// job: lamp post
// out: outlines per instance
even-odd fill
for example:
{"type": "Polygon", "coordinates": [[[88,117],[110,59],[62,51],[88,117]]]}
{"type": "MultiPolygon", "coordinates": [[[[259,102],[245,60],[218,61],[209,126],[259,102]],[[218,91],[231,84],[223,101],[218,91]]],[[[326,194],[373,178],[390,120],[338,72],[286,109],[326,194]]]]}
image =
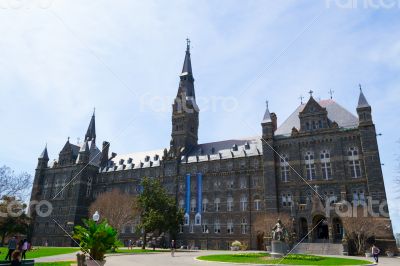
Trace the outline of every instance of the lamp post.
{"type": "Polygon", "coordinates": [[[93,217],[93,222],[94,220],[97,224],[98,220],[99,222],[100,216],[98,212],[97,210],[93,215],[92,219],[93,217]]]}
{"type": "Polygon", "coordinates": [[[208,250],[208,238],[209,230],[207,227],[206,232],[206,250],[208,250]]]}

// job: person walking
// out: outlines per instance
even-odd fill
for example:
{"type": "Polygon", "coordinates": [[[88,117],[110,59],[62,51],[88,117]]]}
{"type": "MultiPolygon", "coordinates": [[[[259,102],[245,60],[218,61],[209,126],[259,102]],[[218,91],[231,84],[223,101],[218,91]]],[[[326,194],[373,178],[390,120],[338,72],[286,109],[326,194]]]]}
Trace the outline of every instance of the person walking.
{"type": "Polygon", "coordinates": [[[378,263],[380,250],[377,246],[373,245],[372,244],[371,252],[373,257],[375,261],[375,263],[378,263]]]}
{"type": "Polygon", "coordinates": [[[26,259],[26,251],[27,253],[29,246],[28,248],[28,243],[27,239],[24,239],[23,241],[22,248],[22,252],[21,259],[24,260],[26,259]]]}
{"type": "Polygon", "coordinates": [[[11,261],[13,252],[16,250],[17,246],[17,240],[16,236],[12,237],[8,242],[8,252],[6,258],[5,256],[5,260],[7,260],[11,261]]]}
{"type": "Polygon", "coordinates": [[[176,247],[175,240],[172,240],[171,243],[171,256],[174,257],[175,249],[176,247]]]}

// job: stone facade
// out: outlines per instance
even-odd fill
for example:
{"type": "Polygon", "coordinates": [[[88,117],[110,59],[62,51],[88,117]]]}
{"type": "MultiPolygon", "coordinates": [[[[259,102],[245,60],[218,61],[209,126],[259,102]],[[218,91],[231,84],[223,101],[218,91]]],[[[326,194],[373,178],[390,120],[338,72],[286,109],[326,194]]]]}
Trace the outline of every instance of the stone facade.
{"type": "MultiPolygon", "coordinates": [[[[333,210],[325,211],[323,206],[338,207],[342,201],[349,201],[356,205],[366,203],[368,195],[378,202],[372,206],[377,211],[380,203],[386,201],[386,196],[374,126],[371,114],[371,108],[361,90],[357,110],[358,118],[332,100],[316,101],[311,94],[308,102],[297,107],[293,114],[277,128],[277,115],[267,109],[261,122],[260,137],[227,140],[211,143],[198,144],[199,110],[196,101],[189,46],[186,53],[177,95],[172,106],[172,129],[170,147],[160,150],[123,155],[109,154],[109,142],[103,142],[102,152],[96,146],[95,116],[93,115],[83,143],[75,145],[67,141],[56,160],[50,163],[46,148],[39,157],[32,193],[32,200],[48,200],[52,205],[51,216],[44,217],[34,214],[33,244],[38,246],[47,243],[54,246],[75,245],[68,236],[74,225],[80,224],[82,218],[87,218],[89,205],[102,193],[117,188],[127,193],[138,194],[140,190],[140,181],[145,176],[159,179],[170,194],[175,197],[180,207],[185,210],[185,221],[178,235],[178,244],[201,248],[228,249],[233,240],[239,240],[252,249],[263,248],[265,239],[270,233],[271,228],[263,221],[269,217],[288,216],[296,233],[295,239],[307,238],[311,242],[325,241],[340,242],[344,236],[342,219],[333,210]]],[[[376,237],[390,246],[394,240],[389,217],[381,217],[387,231],[376,232],[376,237]]],[[[121,228],[121,240],[138,239],[133,224],[121,228]]],[[[45,213],[48,207],[42,206],[45,213]]]]}

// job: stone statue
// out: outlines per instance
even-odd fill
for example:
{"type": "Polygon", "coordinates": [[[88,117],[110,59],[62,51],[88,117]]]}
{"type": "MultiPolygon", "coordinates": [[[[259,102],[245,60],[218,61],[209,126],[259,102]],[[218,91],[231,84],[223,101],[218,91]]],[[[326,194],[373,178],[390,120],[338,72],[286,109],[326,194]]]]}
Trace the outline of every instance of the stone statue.
{"type": "Polygon", "coordinates": [[[278,219],[277,223],[275,225],[272,230],[272,238],[273,240],[284,241],[285,235],[285,229],[280,219],[278,219]]]}

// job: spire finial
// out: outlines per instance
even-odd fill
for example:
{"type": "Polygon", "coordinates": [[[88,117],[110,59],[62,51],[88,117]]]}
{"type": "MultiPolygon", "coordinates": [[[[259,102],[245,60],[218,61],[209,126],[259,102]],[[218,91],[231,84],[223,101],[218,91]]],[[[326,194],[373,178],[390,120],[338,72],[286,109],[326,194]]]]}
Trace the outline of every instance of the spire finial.
{"type": "Polygon", "coordinates": [[[95,115],[96,107],[94,107],[93,110],[93,117],[95,115]]]}
{"type": "Polygon", "coordinates": [[[68,135],[67,141],[69,142],[70,138],[68,135]]]}
{"type": "Polygon", "coordinates": [[[266,100],[266,104],[267,110],[269,108],[269,104],[268,100],[266,100]]]}
{"type": "Polygon", "coordinates": [[[360,83],[359,86],[360,92],[362,92],[362,87],[360,83]]]}
{"type": "Polygon", "coordinates": [[[333,99],[334,90],[330,89],[329,91],[330,97],[330,99],[333,99]]]}
{"type": "Polygon", "coordinates": [[[301,104],[303,104],[303,100],[304,98],[301,94],[299,98],[301,100],[301,104]]]}
{"type": "Polygon", "coordinates": [[[189,38],[186,38],[187,46],[187,51],[190,51],[190,42],[191,42],[189,38]]]}
{"type": "Polygon", "coordinates": [[[310,94],[310,97],[312,97],[313,91],[314,90],[310,90],[308,93],[310,94]]]}

